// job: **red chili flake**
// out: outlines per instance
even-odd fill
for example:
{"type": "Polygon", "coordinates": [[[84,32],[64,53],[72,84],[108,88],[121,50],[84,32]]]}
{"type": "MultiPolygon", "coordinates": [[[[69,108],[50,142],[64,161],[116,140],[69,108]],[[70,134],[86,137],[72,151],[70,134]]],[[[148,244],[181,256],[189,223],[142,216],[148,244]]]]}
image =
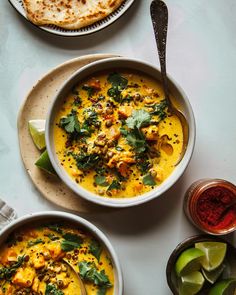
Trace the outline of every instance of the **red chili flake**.
{"type": "Polygon", "coordinates": [[[201,222],[210,227],[214,227],[216,229],[225,229],[232,225],[232,224],[236,222],[236,204],[234,203],[235,195],[231,191],[226,188],[222,187],[213,187],[204,191],[199,198],[197,202],[197,213],[199,218],[201,222]]]}

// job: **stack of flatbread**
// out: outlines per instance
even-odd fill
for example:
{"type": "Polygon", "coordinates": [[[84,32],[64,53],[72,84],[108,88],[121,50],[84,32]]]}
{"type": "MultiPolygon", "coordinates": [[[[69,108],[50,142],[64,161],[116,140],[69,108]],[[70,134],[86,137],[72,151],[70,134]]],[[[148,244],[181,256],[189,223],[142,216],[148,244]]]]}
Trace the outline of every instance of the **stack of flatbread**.
{"type": "Polygon", "coordinates": [[[78,29],[92,24],[97,21],[101,20],[110,14],[114,11],[121,5],[124,0],[23,0],[24,7],[26,11],[27,17],[30,21],[37,25],[45,25],[52,24],[67,29],[78,29]]]}

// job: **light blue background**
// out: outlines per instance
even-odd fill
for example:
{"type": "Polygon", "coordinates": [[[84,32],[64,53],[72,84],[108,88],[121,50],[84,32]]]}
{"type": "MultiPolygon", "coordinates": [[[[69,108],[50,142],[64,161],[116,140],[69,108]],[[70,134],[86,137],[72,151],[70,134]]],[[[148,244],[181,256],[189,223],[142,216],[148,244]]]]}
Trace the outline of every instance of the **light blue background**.
{"type": "MultiPolygon", "coordinates": [[[[193,157],[185,173],[175,186],[164,195],[153,202],[134,208],[106,214],[82,215],[102,229],[110,239],[116,250],[123,268],[126,295],[170,295],[165,276],[166,262],[171,252],[181,240],[199,232],[185,219],[182,208],[182,200],[187,187],[196,179],[208,177],[220,177],[236,183],[236,79],[236,0],[181,0],[167,0],[170,17],[168,40],[167,63],[168,72],[183,88],[187,94],[192,105],[196,117],[197,131],[196,145],[193,157]]],[[[16,209],[19,216],[29,213],[44,210],[59,210],[61,209],[46,201],[33,186],[21,162],[19,151],[16,125],[18,112],[22,102],[31,88],[45,73],[66,60],[86,54],[99,53],[113,53],[145,60],[158,65],[158,59],[149,12],[150,0],[136,0],[130,10],[115,23],[106,29],[95,34],[78,38],[67,38],[51,35],[36,28],[19,16],[6,0],[0,2],[0,169],[0,196],[16,209]]],[[[236,245],[235,233],[227,238],[236,245]]]]}

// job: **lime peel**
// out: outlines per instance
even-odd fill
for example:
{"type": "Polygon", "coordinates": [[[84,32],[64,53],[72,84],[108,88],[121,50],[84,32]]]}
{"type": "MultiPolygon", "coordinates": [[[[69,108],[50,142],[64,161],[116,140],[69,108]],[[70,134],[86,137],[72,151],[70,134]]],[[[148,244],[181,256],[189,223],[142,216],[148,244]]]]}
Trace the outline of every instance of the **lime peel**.
{"type": "Polygon", "coordinates": [[[203,268],[201,269],[202,273],[205,278],[209,283],[214,284],[216,281],[221,275],[226,267],[226,264],[222,263],[220,266],[215,269],[211,271],[207,271],[203,268]]]}
{"type": "Polygon", "coordinates": [[[209,295],[231,295],[235,294],[236,288],[236,279],[224,279],[226,280],[222,280],[214,284],[214,285],[210,290],[209,295]]]}
{"type": "Polygon", "coordinates": [[[45,150],[40,156],[38,160],[35,163],[36,166],[41,169],[51,174],[56,175],[56,173],[50,161],[47,150],[45,150]]]}
{"type": "Polygon", "coordinates": [[[185,275],[198,270],[201,268],[201,261],[202,259],[205,255],[203,251],[199,249],[195,248],[188,248],[188,249],[182,252],[178,258],[175,265],[175,269],[178,276],[180,276],[185,275]]]}

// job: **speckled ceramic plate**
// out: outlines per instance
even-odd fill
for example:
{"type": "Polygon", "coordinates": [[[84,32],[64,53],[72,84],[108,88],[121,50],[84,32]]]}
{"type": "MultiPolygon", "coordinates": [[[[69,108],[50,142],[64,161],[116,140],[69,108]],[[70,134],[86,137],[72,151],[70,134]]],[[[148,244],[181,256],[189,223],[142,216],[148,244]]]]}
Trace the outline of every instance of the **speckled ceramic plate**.
{"type": "Polygon", "coordinates": [[[28,121],[34,119],[45,119],[50,105],[56,94],[63,83],[67,79],[76,71],[82,67],[90,63],[98,60],[117,56],[106,54],[99,54],[95,55],[89,55],[73,59],[60,65],[52,70],[43,77],[34,85],[24,101],[18,116],[18,131],[20,150],[22,158],[25,168],[34,184],[44,197],[55,204],[69,210],[80,212],[104,212],[104,210],[109,210],[104,207],[93,204],[81,198],[71,190],[61,181],[59,177],[51,175],[42,171],[34,165],[40,154],[40,151],[35,146],[29,133],[28,126],[28,121]]]}
{"type": "MultiPolygon", "coordinates": [[[[67,30],[54,25],[42,26],[36,26],[43,30],[57,35],[72,37],[75,36],[80,36],[90,34],[98,31],[108,26],[114,22],[125,13],[135,0],[125,0],[116,10],[105,18],[91,25],[84,27],[80,29],[71,30],[67,30]]],[[[23,6],[23,1],[21,0],[8,0],[12,5],[20,14],[21,15],[28,20],[23,6]]]]}

